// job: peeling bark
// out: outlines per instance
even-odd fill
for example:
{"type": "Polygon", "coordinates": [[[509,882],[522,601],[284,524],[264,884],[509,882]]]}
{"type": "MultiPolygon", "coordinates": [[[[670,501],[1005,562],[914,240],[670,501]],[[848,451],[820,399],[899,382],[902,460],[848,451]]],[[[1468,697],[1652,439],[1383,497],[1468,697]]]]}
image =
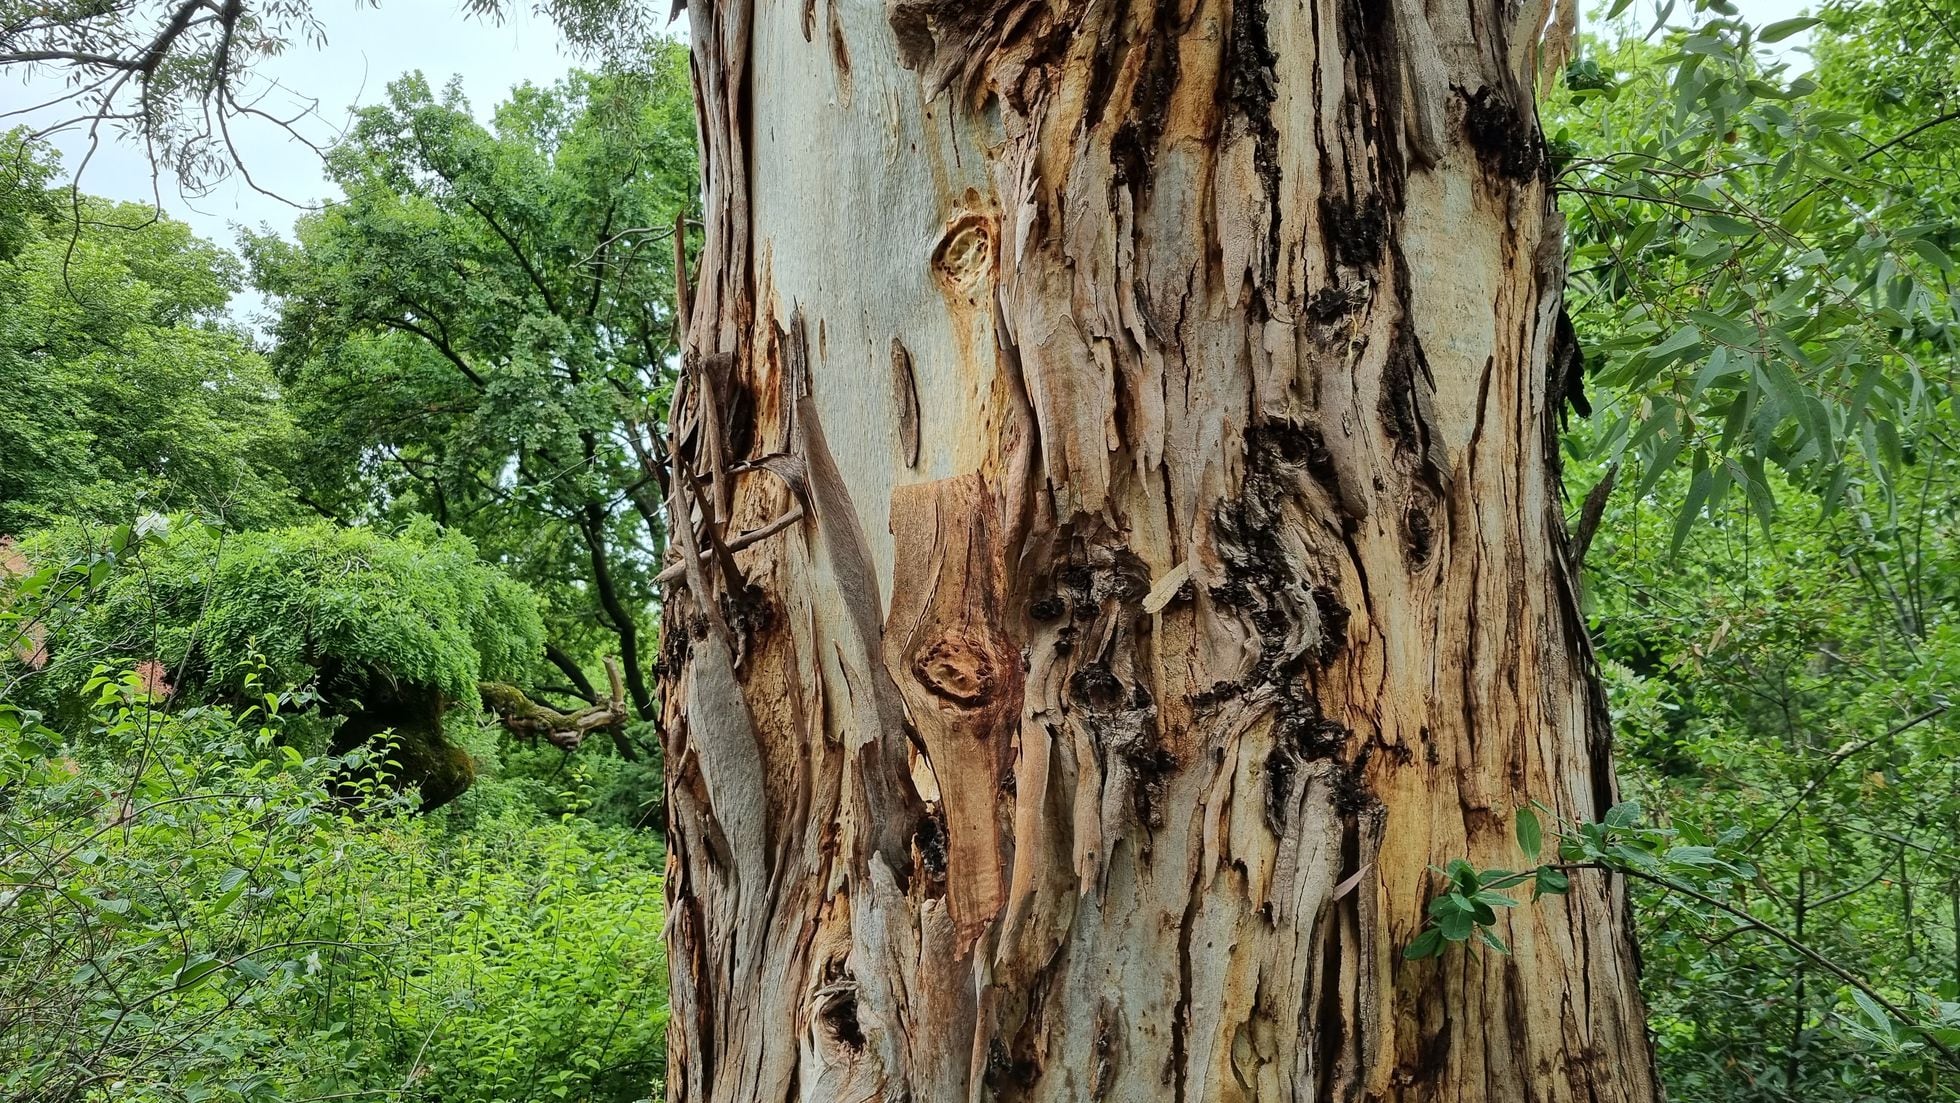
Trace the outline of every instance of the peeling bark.
{"type": "Polygon", "coordinates": [[[1513,952],[1403,962],[1445,858],[1515,865],[1508,821],[1527,800],[1593,818],[1614,798],[1604,714],[1568,563],[1554,429],[1567,368],[1553,356],[1563,277],[1557,219],[1528,87],[1548,0],[1429,5],[1412,0],[830,0],[697,3],[690,10],[708,223],[671,434],[676,554],[660,661],[670,794],[670,1097],[676,1100],[1332,1100],[1647,1101],[1657,1099],[1621,886],[1586,874],[1569,894],[1504,916],[1513,952]]]}

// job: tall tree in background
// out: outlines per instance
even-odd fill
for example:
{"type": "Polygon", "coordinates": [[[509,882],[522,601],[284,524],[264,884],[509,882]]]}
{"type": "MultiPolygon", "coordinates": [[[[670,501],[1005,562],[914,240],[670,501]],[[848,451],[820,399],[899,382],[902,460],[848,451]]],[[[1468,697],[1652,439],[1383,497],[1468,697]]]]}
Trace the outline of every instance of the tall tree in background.
{"type": "Polygon", "coordinates": [[[58,516],[117,522],[145,510],[194,510],[244,527],[290,517],[286,478],[294,428],[280,405],[273,375],[246,333],[227,321],[223,312],[243,281],[238,259],[150,207],[79,196],[57,203],[45,187],[53,165],[48,152],[16,134],[0,136],[0,348],[0,534],[19,535],[58,516]]]}
{"type": "Polygon", "coordinates": [[[1567,556],[1556,446],[1572,351],[1561,311],[1562,239],[1531,95],[1549,3],[1377,4],[986,2],[731,3],[690,5],[707,196],[706,235],[674,418],[671,514],[684,577],[666,607],[663,704],[669,762],[672,1099],[1143,1099],[1650,1100],[1657,1096],[1621,889],[1597,872],[1574,873],[1571,894],[1503,923],[1511,954],[1405,961],[1447,857],[1515,865],[1510,814],[1532,800],[1571,820],[1597,819],[1615,799],[1602,704],[1567,556]]]}
{"type": "Polygon", "coordinates": [[[553,88],[521,87],[487,127],[475,121],[454,86],[438,95],[417,75],[391,85],[387,104],[369,108],[327,163],[346,200],[302,221],[296,247],[267,232],[246,240],[256,280],[280,305],[274,364],[303,433],[302,493],[322,512],[344,519],[420,511],[469,534],[483,551],[541,591],[549,612],[549,655],[583,697],[598,698],[588,674],[599,654],[619,654],[633,703],[643,719],[653,715],[644,632],[654,600],[652,574],[664,544],[650,426],[662,419],[673,348],[673,233],[690,206],[695,177],[683,51],[657,50],[648,69],[575,74],[553,88]]]}

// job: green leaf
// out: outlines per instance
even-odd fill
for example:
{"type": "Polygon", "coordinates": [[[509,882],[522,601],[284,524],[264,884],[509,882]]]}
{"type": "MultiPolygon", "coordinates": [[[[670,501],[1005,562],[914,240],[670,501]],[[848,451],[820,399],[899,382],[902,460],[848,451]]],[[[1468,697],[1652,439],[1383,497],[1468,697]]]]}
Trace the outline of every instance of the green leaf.
{"type": "Polygon", "coordinates": [[[1696,459],[1696,469],[1690,483],[1687,495],[1677,513],[1671,539],[1670,555],[1679,555],[1694,525],[1701,515],[1713,488],[1715,479],[1713,471],[1705,466],[1705,457],[1698,452],[1696,459]]]}
{"type": "Polygon", "coordinates": [[[1487,927],[1479,927],[1476,932],[1478,939],[1490,948],[1501,954],[1508,956],[1510,952],[1508,947],[1500,937],[1487,927]]]}
{"type": "Polygon", "coordinates": [[[248,871],[237,867],[231,867],[220,880],[218,886],[220,893],[213,905],[213,911],[224,912],[241,897],[248,887],[248,871]]]}
{"type": "Polygon", "coordinates": [[[1664,366],[1693,349],[1698,349],[1703,341],[1703,334],[1697,326],[1690,324],[1672,333],[1667,339],[1646,350],[1647,360],[1656,367],[1664,366]]]}
{"type": "Polygon", "coordinates": [[[1822,20],[1818,18],[1803,17],[1776,21],[1762,27],[1757,36],[1759,41],[1765,43],[1775,43],[1820,24],[1822,20]]]}
{"type": "Polygon", "coordinates": [[[1882,1006],[1863,991],[1854,988],[1850,991],[1852,997],[1866,1017],[1870,1026],[1877,1032],[1889,1036],[1893,1034],[1894,1024],[1892,1016],[1882,1006]]]}
{"type": "Polygon", "coordinates": [[[222,967],[222,963],[208,955],[198,955],[197,959],[188,964],[177,973],[173,986],[179,990],[186,990],[201,984],[222,967]]]}
{"type": "Polygon", "coordinates": [[[1562,895],[1570,889],[1570,881],[1568,875],[1562,871],[1547,866],[1538,868],[1533,891],[1533,900],[1545,895],[1562,895]]]}
{"type": "Polygon", "coordinates": [[[1700,216],[1709,229],[1716,233],[1729,236],[1753,236],[1757,231],[1757,227],[1747,222],[1724,214],[1711,213],[1700,216]]]}
{"type": "Polygon", "coordinates": [[[1472,915],[1463,911],[1453,911],[1439,918],[1439,929],[1443,938],[1453,942],[1461,942],[1468,939],[1474,926],[1472,915]]]}
{"type": "Polygon", "coordinates": [[[1950,255],[1933,242],[1925,238],[1919,238],[1913,241],[1914,250],[1924,259],[1938,267],[1942,273],[1951,273],[1955,264],[1950,255]]]}
{"type": "Polygon", "coordinates": [[[1543,835],[1542,826],[1536,813],[1528,807],[1518,809],[1516,824],[1516,834],[1520,847],[1527,856],[1535,859],[1541,854],[1543,843],[1543,835]]]}

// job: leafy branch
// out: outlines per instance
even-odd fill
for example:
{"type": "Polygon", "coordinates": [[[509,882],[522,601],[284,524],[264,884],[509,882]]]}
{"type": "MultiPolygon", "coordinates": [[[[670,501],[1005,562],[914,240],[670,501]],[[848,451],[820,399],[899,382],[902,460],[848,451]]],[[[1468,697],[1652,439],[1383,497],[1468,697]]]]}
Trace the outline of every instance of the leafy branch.
{"type": "MultiPolygon", "coordinates": [[[[1440,957],[1452,943],[1478,942],[1504,955],[1510,948],[1495,931],[1498,910],[1520,906],[1510,891],[1530,883],[1532,901],[1569,892],[1573,872],[1598,871],[1642,881],[1699,908],[1702,917],[1719,914],[1737,925],[1725,938],[1744,931],[1763,934],[1847,984],[1867,1021],[1867,1032],[1898,1044],[1898,1028],[1916,1036],[1951,1068],[1960,1068],[1960,1018],[1951,1005],[1933,1004],[1933,1016],[1916,1015],[1873,985],[1803,940],[1722,897],[1731,885],[1758,880],[1757,868],[1742,858],[1725,856],[1720,848],[1739,841],[1741,832],[1730,832],[1715,845],[1681,844],[1674,829],[1645,822],[1639,802],[1629,801],[1614,806],[1597,822],[1578,821],[1554,836],[1556,859],[1520,870],[1480,869],[1460,857],[1433,871],[1445,878],[1446,889],[1428,905],[1429,925],[1402,951],[1405,961],[1440,957]]],[[[1539,812],[1550,810],[1537,804],[1519,809],[1515,823],[1516,840],[1527,858],[1536,859],[1545,852],[1546,834],[1539,812]]]]}

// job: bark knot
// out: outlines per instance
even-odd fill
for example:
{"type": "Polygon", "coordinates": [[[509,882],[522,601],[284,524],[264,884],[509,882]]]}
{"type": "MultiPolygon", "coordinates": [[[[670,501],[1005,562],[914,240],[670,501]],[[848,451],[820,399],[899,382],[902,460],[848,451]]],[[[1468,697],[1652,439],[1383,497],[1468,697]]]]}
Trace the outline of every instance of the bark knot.
{"type": "Polygon", "coordinates": [[[991,699],[999,679],[998,664],[983,642],[956,628],[952,629],[922,649],[913,660],[912,669],[918,681],[937,697],[956,706],[969,709],[982,707],[991,699]]]}
{"type": "Polygon", "coordinates": [[[1535,120],[1529,119],[1513,102],[1511,97],[1487,84],[1473,92],[1458,86],[1456,91],[1464,103],[1464,132],[1487,172],[1518,183],[1528,182],[1550,169],[1544,142],[1535,120]]]}
{"type": "Polygon", "coordinates": [[[995,231],[993,219],[984,213],[967,210],[957,214],[948,222],[932,257],[932,268],[935,279],[949,294],[971,296],[991,274],[993,268],[995,231]]]}

